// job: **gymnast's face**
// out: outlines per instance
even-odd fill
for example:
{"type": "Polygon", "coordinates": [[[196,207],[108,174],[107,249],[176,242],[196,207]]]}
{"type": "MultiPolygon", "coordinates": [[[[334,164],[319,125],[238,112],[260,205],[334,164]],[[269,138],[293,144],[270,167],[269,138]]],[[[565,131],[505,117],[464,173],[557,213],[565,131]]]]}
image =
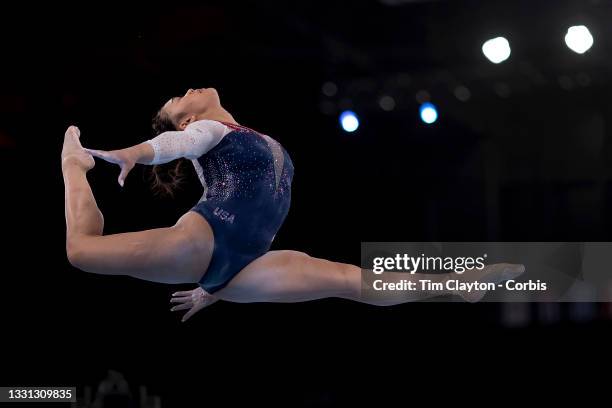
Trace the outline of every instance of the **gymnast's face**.
{"type": "Polygon", "coordinates": [[[178,130],[183,130],[192,122],[206,118],[208,113],[212,112],[221,108],[219,96],[217,92],[214,88],[202,88],[198,89],[189,89],[184,95],[171,98],[161,109],[166,112],[178,130]]]}

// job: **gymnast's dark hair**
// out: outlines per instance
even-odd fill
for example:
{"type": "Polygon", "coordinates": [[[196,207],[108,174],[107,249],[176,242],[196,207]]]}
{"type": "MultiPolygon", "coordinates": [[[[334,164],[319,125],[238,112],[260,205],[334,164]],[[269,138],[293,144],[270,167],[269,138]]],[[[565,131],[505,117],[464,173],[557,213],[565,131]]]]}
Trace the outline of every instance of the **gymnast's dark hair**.
{"type": "MultiPolygon", "coordinates": [[[[154,165],[151,170],[152,191],[157,195],[173,197],[175,190],[184,182],[184,174],[182,170],[182,165],[185,159],[179,159],[174,163],[170,163],[162,165],[154,165]]],[[[167,131],[177,131],[176,127],[167,113],[160,109],[155,115],[152,120],[152,126],[155,136],[167,131]]]]}

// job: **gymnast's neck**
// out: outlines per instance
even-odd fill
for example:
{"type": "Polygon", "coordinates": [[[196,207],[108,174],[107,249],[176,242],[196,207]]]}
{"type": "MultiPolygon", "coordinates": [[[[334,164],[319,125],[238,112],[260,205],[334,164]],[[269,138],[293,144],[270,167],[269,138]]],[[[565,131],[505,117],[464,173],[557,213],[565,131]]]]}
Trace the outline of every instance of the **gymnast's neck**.
{"type": "Polygon", "coordinates": [[[220,122],[224,122],[239,125],[239,124],[229,112],[221,107],[217,107],[219,108],[212,109],[201,114],[197,116],[197,120],[212,120],[220,122]]]}

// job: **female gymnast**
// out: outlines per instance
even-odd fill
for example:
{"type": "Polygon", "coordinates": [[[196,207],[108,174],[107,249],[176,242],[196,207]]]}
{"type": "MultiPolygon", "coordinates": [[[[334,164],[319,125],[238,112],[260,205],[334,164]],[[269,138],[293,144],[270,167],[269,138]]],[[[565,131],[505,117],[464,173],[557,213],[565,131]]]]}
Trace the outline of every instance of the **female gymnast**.
{"type": "MultiPolygon", "coordinates": [[[[222,107],[217,91],[212,88],[188,90],[183,96],[170,99],[158,112],[154,120],[159,135],[140,144],[123,149],[108,151],[86,149],[81,146],[79,129],[71,125],[66,132],[61,158],[65,187],[66,249],[69,262],[83,271],[108,275],[126,275],[145,280],[171,284],[198,283],[196,290],[175,292],[170,302],[176,305],[170,310],[188,310],[182,321],[219,299],[236,302],[298,302],[330,297],[336,297],[380,305],[396,304],[431,296],[424,292],[398,295],[379,300],[366,299],[362,294],[361,267],[316,258],[299,251],[269,249],[289,210],[294,169],[290,156],[278,142],[268,136],[238,124],[230,113],[222,107]],[[94,156],[120,166],[119,184],[123,186],[128,173],[137,164],[153,165],[166,163],[181,158],[190,158],[205,192],[198,203],[172,226],[136,232],[103,235],[103,219],[85,175],[94,166],[94,156]]],[[[523,272],[521,266],[505,264],[489,265],[468,279],[496,282],[514,277],[523,272]]],[[[466,301],[477,301],[485,294],[458,292],[466,301]]],[[[418,273],[408,279],[418,279],[418,273]]]]}

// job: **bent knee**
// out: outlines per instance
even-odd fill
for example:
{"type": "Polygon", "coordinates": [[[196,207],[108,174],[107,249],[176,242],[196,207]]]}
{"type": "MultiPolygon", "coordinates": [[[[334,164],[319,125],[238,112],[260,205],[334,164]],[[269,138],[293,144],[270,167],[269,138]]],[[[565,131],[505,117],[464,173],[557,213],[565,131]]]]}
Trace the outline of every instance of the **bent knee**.
{"type": "Polygon", "coordinates": [[[82,268],[80,266],[82,262],[82,255],[77,249],[75,246],[68,246],[67,244],[66,250],[68,262],[74,267],[80,269],[82,268]]]}
{"type": "Polygon", "coordinates": [[[83,271],[99,273],[98,271],[102,269],[113,258],[98,250],[99,242],[97,242],[98,236],[90,236],[83,234],[71,234],[66,241],[66,252],[69,263],[74,267],[83,271]]]}
{"type": "Polygon", "coordinates": [[[83,248],[82,238],[79,236],[74,234],[70,234],[67,238],[66,243],[66,253],[68,261],[72,266],[79,269],[83,269],[86,265],[85,256],[85,252],[83,248]]]}

